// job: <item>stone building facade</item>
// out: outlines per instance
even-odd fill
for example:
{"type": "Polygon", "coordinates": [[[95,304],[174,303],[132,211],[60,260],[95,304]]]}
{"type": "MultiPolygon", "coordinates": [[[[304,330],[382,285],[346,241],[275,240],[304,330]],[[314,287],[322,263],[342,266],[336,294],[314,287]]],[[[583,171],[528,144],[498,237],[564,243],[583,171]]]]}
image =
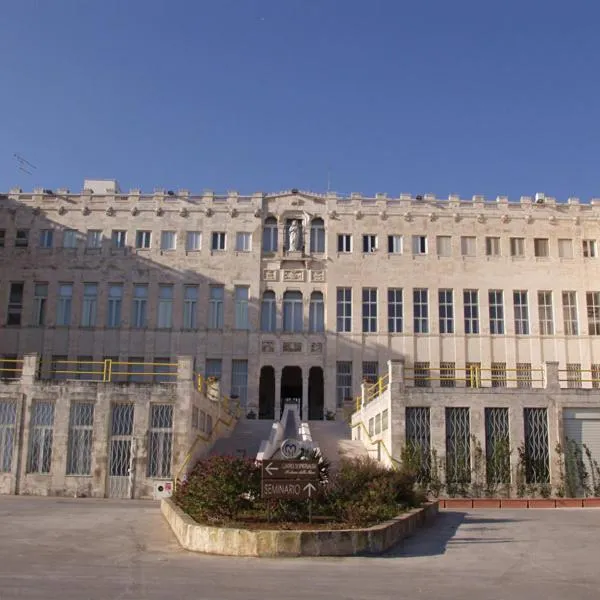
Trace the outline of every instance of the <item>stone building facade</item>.
{"type": "Polygon", "coordinates": [[[187,191],[121,192],[116,182],[87,181],[81,194],[62,190],[10,191],[0,197],[0,350],[5,378],[14,375],[10,362],[34,351],[42,357],[39,375],[43,379],[107,379],[111,381],[160,381],[175,356],[193,356],[195,372],[220,378],[223,393],[236,396],[263,419],[278,415],[284,399],[299,401],[303,418],[320,419],[359,394],[362,381],[376,381],[390,360],[405,360],[409,385],[432,387],[542,387],[542,364],[555,361],[569,386],[595,389],[600,383],[600,220],[600,199],[583,204],[573,197],[563,204],[541,194],[519,200],[422,196],[376,197],[323,195],[293,190],[272,194],[191,194],[187,191]]]}

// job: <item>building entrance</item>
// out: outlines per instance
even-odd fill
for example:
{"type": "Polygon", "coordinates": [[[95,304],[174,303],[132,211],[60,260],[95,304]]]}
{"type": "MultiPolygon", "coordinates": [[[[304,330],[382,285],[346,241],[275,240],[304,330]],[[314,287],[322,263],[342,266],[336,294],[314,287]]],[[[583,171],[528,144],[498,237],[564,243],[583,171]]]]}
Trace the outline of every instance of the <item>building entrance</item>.
{"type": "Polygon", "coordinates": [[[308,420],[322,420],[324,417],[324,384],[323,371],[321,367],[311,367],[309,372],[308,395],[308,420]]]}
{"type": "Polygon", "coordinates": [[[266,419],[273,420],[275,417],[275,372],[273,366],[263,366],[260,371],[259,388],[259,419],[266,419]]]}
{"type": "Polygon", "coordinates": [[[282,369],[281,386],[281,413],[279,416],[280,419],[285,403],[293,403],[298,404],[301,418],[302,418],[302,372],[301,368],[297,366],[287,366],[282,369]]]}

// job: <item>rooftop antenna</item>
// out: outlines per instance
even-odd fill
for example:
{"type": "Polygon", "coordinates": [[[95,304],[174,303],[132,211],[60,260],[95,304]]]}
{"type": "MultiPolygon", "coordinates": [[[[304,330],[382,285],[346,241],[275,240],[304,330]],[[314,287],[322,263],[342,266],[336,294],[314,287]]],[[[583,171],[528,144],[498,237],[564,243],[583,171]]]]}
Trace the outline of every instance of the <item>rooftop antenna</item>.
{"type": "Polygon", "coordinates": [[[21,155],[18,153],[14,153],[13,156],[17,163],[19,170],[27,174],[31,175],[33,170],[35,170],[37,167],[27,160],[21,155]]]}

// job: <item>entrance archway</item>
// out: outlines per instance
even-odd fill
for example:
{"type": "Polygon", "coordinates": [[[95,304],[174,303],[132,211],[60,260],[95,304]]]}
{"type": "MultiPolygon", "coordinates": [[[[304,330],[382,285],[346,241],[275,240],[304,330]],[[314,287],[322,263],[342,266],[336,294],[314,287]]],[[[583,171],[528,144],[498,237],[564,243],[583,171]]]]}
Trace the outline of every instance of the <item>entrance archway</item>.
{"type": "Polygon", "coordinates": [[[275,417],[275,372],[273,366],[263,366],[260,371],[259,386],[259,419],[269,419],[273,420],[275,417]]]}
{"type": "Polygon", "coordinates": [[[287,366],[282,369],[281,386],[281,413],[286,403],[293,403],[298,404],[300,412],[302,407],[302,371],[300,367],[296,366],[287,366]]]}
{"type": "Polygon", "coordinates": [[[309,373],[308,396],[308,420],[322,420],[324,416],[324,386],[323,369],[320,367],[311,367],[309,373]]]}

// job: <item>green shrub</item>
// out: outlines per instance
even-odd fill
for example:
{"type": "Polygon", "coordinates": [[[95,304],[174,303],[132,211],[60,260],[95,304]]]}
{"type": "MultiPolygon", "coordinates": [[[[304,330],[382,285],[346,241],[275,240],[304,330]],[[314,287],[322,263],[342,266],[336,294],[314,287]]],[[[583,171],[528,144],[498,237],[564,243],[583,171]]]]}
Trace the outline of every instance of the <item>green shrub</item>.
{"type": "Polygon", "coordinates": [[[200,522],[224,522],[234,520],[238,517],[240,513],[251,508],[254,500],[260,495],[260,469],[253,460],[224,456],[215,456],[198,461],[186,480],[178,488],[174,496],[175,502],[194,519],[200,522]]]}

